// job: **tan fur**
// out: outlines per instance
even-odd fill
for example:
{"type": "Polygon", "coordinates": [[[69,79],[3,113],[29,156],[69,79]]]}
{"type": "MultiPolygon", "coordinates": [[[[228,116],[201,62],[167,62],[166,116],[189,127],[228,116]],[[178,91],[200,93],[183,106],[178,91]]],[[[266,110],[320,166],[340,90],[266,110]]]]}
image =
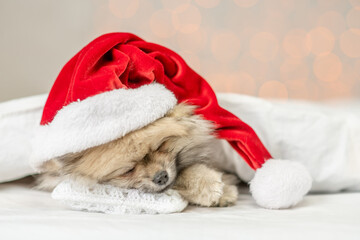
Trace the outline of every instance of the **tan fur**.
{"type": "Polygon", "coordinates": [[[88,184],[95,183],[106,183],[125,188],[134,188],[150,192],[159,192],[171,187],[179,190],[180,194],[191,203],[203,206],[225,206],[233,204],[237,198],[237,188],[233,185],[234,181],[228,184],[223,179],[222,173],[209,167],[211,160],[211,150],[208,146],[213,139],[211,123],[192,113],[195,107],[184,104],[178,104],[163,117],[145,127],[132,132],[121,138],[105,144],[91,148],[79,153],[69,154],[50,161],[42,166],[45,173],[38,178],[39,188],[50,189],[56,186],[64,177],[71,177],[88,184]],[[160,185],[153,182],[154,177],[161,171],[166,171],[168,175],[168,180],[166,184],[160,185]]]}
{"type": "Polygon", "coordinates": [[[192,203],[195,204],[208,207],[213,206],[222,206],[220,207],[231,205],[236,201],[237,197],[237,190],[235,186],[226,185],[222,178],[222,173],[210,168],[203,164],[195,164],[183,170],[177,179],[175,184],[174,189],[178,190],[181,195],[192,203]]]}

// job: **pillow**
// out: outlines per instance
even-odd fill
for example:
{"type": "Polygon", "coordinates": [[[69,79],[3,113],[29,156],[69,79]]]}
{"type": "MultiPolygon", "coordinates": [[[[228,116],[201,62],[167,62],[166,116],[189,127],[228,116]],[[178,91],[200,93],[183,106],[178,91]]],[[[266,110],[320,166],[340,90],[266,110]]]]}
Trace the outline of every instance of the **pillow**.
{"type": "Polygon", "coordinates": [[[135,189],[125,189],[105,184],[96,184],[88,186],[69,179],[62,181],[52,192],[52,198],[60,201],[65,205],[75,210],[83,210],[93,212],[99,212],[111,214],[162,214],[180,212],[184,210],[188,204],[188,202],[182,198],[177,191],[170,189],[161,193],[148,193],[135,189]]]}
{"type": "Polygon", "coordinates": [[[5,102],[0,104],[0,182],[15,180],[34,173],[34,171],[28,163],[31,152],[31,140],[40,121],[43,107],[45,103],[47,95],[39,95],[5,102]]]}

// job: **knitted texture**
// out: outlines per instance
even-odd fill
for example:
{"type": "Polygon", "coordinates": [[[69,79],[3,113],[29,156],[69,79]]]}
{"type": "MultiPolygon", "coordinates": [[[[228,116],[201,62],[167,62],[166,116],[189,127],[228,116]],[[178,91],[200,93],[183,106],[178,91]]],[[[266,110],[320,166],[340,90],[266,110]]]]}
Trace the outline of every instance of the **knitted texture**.
{"type": "Polygon", "coordinates": [[[163,193],[147,193],[134,189],[125,189],[103,184],[95,184],[90,187],[82,185],[73,180],[65,180],[56,187],[52,193],[52,198],[60,201],[71,208],[77,210],[83,210],[93,212],[99,212],[111,214],[162,214],[180,212],[185,209],[188,204],[179,194],[177,191],[170,189],[163,193]]]}

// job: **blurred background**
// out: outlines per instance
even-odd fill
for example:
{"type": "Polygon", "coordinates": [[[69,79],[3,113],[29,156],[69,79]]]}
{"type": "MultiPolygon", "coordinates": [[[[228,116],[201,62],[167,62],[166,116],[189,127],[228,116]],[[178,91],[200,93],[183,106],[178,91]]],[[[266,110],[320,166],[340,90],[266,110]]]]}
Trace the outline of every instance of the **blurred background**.
{"type": "Polygon", "coordinates": [[[85,45],[99,35],[112,31],[131,32],[146,40],[166,46],[177,52],[219,92],[233,92],[268,98],[319,100],[360,97],[360,0],[161,0],[0,0],[0,101],[47,92],[64,64],[85,45]]]}

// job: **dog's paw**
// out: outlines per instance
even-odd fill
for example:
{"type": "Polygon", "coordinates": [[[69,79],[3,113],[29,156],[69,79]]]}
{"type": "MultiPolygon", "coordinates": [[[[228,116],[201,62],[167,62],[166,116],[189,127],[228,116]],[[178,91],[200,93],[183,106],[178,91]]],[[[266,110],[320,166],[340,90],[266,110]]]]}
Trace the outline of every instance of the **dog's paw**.
{"type": "Polygon", "coordinates": [[[225,185],[223,189],[223,193],[219,201],[218,207],[226,207],[231,206],[235,204],[238,198],[238,190],[236,186],[234,185],[225,185]]]}
{"type": "Polygon", "coordinates": [[[219,204],[220,199],[223,194],[224,184],[222,180],[222,173],[221,173],[202,164],[195,164],[183,170],[178,176],[175,184],[174,189],[178,190],[181,195],[192,204],[208,207],[220,205],[219,204]]]}
{"type": "Polygon", "coordinates": [[[226,179],[232,183],[236,182],[234,176],[230,175],[226,175],[225,179],[222,173],[210,168],[203,164],[196,164],[184,170],[180,173],[175,184],[174,189],[178,190],[181,195],[192,204],[207,207],[224,207],[229,206],[235,204],[238,196],[238,192],[236,186],[232,184],[226,184],[226,179]]]}
{"type": "Polygon", "coordinates": [[[221,197],[223,196],[224,187],[225,185],[221,180],[221,174],[219,177],[218,175],[214,176],[215,174],[212,174],[213,176],[207,176],[202,179],[197,193],[194,193],[194,195],[192,198],[192,202],[195,204],[206,207],[219,206],[221,197]]]}

